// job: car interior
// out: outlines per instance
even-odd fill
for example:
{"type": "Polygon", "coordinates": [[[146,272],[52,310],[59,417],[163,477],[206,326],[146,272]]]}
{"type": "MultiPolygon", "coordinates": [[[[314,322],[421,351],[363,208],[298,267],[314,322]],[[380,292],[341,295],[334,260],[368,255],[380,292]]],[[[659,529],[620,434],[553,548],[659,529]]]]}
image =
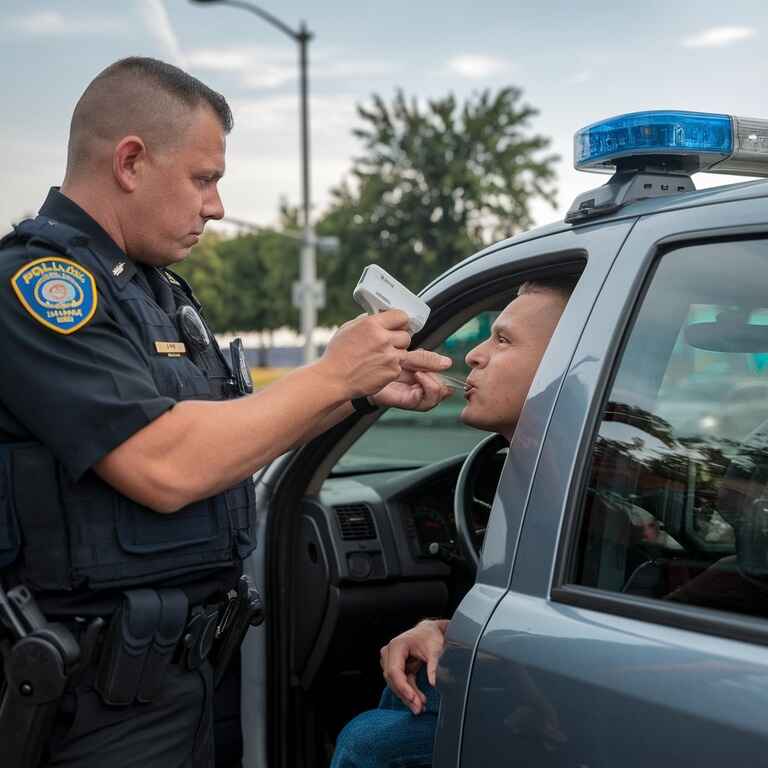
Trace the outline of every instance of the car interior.
{"type": "MultiPolygon", "coordinates": [[[[272,507],[293,511],[272,521],[268,534],[267,587],[273,601],[281,601],[270,629],[268,686],[272,716],[268,740],[271,765],[327,766],[337,734],[352,717],[377,705],[384,686],[378,654],[384,644],[425,617],[449,618],[474,581],[477,557],[508,448],[504,438],[465,426],[458,420],[465,401],[461,390],[427,414],[392,410],[347,420],[302,450],[300,462],[285,475],[291,478],[275,490],[272,507]],[[289,750],[276,750],[275,744],[289,744],[289,750]]],[[[494,318],[516,294],[520,276],[489,295],[488,289],[461,308],[452,307],[438,329],[416,344],[451,356],[455,363],[449,372],[466,379],[465,353],[487,338],[494,318]]]]}
{"type": "Polygon", "coordinates": [[[762,617],[768,617],[768,411],[767,391],[768,311],[751,260],[765,252],[762,244],[735,250],[733,263],[744,262],[744,272],[734,267],[731,280],[724,284],[712,265],[712,253],[694,248],[662,260],[629,335],[592,444],[588,481],[581,498],[582,515],[571,573],[571,583],[631,595],[762,617]],[[705,255],[712,273],[701,267],[705,255]]]}

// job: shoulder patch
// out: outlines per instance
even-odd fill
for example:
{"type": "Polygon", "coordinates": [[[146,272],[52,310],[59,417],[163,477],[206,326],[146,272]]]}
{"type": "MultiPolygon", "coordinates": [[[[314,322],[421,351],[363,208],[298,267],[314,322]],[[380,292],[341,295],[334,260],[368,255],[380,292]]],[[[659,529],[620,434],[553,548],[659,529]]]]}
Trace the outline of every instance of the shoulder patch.
{"type": "Polygon", "coordinates": [[[34,319],[55,332],[67,335],[73,333],[86,325],[95,313],[98,303],[98,294],[93,274],[75,262],[57,255],[52,255],[33,260],[17,271],[11,279],[11,284],[21,304],[34,319]]]}

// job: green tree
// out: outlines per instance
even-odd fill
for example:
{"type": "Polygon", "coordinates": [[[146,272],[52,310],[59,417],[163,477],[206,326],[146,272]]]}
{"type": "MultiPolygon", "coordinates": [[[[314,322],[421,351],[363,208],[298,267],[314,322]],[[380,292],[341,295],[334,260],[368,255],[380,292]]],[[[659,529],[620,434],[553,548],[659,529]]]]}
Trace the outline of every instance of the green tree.
{"type": "Polygon", "coordinates": [[[219,250],[224,240],[215,233],[206,233],[185,261],[174,266],[173,270],[177,272],[189,282],[203,306],[206,317],[217,333],[229,327],[231,312],[228,296],[227,274],[226,267],[219,250]]]}
{"type": "Polygon", "coordinates": [[[213,328],[218,332],[237,332],[255,330],[266,334],[269,340],[262,348],[263,353],[260,364],[264,364],[266,349],[271,346],[271,331],[284,326],[298,328],[298,315],[291,303],[291,287],[298,274],[298,243],[276,231],[265,230],[256,234],[249,234],[226,239],[214,234],[206,234],[190,256],[175,269],[191,283],[213,328]]]}
{"type": "Polygon", "coordinates": [[[554,163],[560,158],[546,152],[551,140],[530,131],[530,122],[538,111],[521,101],[522,91],[510,86],[493,95],[483,90],[461,105],[453,95],[429,102],[423,107],[399,90],[390,106],[378,95],[370,107],[357,107],[363,126],[353,132],[363,142],[364,154],[355,159],[350,178],[334,190],[331,208],[318,224],[319,233],[337,235],[343,243],[339,252],[320,258],[320,274],[327,281],[328,305],[320,320],[327,323],[338,322],[354,311],[350,293],[365,263],[377,262],[415,290],[482,246],[532,226],[530,201],[538,196],[555,206],[554,163]]]}

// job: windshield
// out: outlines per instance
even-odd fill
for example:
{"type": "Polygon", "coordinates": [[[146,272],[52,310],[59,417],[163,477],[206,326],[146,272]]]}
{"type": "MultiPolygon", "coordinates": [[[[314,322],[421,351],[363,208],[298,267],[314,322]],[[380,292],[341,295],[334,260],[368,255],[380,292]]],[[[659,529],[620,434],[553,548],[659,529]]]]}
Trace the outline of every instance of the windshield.
{"type": "MultiPolygon", "coordinates": [[[[459,417],[465,404],[462,390],[454,390],[454,394],[428,413],[389,409],[360,437],[340,459],[333,471],[334,475],[419,467],[448,457],[468,453],[487,433],[462,424],[459,417]]],[[[452,358],[453,365],[447,373],[465,380],[470,371],[463,359],[470,350],[489,337],[491,325],[498,315],[498,311],[485,311],[468,321],[438,346],[435,350],[452,358]]]]}

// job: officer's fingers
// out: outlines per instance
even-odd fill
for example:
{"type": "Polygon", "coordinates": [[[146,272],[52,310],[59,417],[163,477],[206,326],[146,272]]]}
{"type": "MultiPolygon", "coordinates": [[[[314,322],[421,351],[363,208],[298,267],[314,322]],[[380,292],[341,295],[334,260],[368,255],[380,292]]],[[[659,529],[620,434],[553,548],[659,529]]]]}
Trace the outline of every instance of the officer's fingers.
{"type": "Polygon", "coordinates": [[[393,309],[380,312],[372,316],[381,326],[389,330],[401,330],[406,328],[409,319],[408,314],[401,310],[393,309]]]}
{"type": "Polygon", "coordinates": [[[444,399],[452,394],[453,390],[442,382],[433,374],[429,374],[420,372],[416,372],[414,375],[423,392],[422,406],[427,409],[435,406],[444,399]]]}
{"type": "Polygon", "coordinates": [[[434,352],[422,349],[408,351],[402,363],[403,368],[413,371],[417,370],[438,372],[450,368],[452,364],[451,358],[434,352]]]}
{"type": "Polygon", "coordinates": [[[389,335],[389,340],[392,345],[398,349],[406,350],[410,344],[411,338],[410,334],[405,331],[392,331],[389,335]]]}

